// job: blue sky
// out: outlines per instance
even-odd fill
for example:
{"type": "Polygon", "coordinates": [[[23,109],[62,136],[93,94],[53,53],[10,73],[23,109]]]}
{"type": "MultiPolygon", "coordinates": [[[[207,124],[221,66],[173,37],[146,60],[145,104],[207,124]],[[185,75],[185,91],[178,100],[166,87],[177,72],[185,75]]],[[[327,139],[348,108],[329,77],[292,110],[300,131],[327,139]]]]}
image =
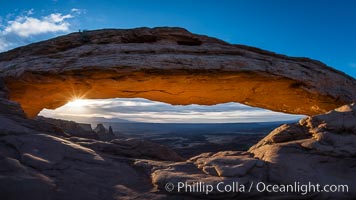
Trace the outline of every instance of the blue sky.
{"type": "Polygon", "coordinates": [[[64,34],[82,29],[123,28],[166,26],[176,26],[183,27],[192,32],[216,37],[231,43],[244,44],[292,56],[308,57],[319,60],[356,78],[356,25],[356,1],[350,0],[271,0],[267,1],[263,0],[182,0],[178,1],[146,0],[127,0],[107,1],[87,0],[83,1],[71,0],[38,0],[34,1],[22,0],[1,0],[0,13],[0,51],[5,51],[18,46],[64,34]]]}

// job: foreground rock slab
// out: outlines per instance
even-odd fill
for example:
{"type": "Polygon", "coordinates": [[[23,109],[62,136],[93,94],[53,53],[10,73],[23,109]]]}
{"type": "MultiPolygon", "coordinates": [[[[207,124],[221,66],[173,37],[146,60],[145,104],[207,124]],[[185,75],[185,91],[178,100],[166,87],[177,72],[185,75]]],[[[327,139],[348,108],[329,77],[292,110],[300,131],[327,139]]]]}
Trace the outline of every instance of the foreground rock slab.
{"type": "Polygon", "coordinates": [[[222,198],[227,199],[231,198],[266,199],[352,199],[356,197],[355,187],[356,171],[356,105],[346,105],[328,113],[303,119],[296,124],[283,125],[272,132],[247,152],[220,152],[215,154],[207,153],[202,154],[182,163],[172,163],[164,166],[160,166],[154,163],[140,161],[135,163],[151,170],[152,181],[159,190],[166,191],[166,183],[172,183],[177,188],[169,193],[174,194],[196,196],[204,198],[222,198]],[[277,193],[259,192],[256,187],[259,182],[266,184],[289,185],[318,184],[322,186],[329,185],[347,185],[347,190],[335,192],[317,192],[312,190],[304,194],[300,192],[291,192],[277,193]],[[202,183],[206,185],[216,185],[222,182],[227,185],[237,182],[241,185],[250,186],[251,184],[254,189],[248,192],[222,192],[215,190],[211,191],[209,196],[203,191],[177,191],[178,182],[193,185],[202,183]]]}

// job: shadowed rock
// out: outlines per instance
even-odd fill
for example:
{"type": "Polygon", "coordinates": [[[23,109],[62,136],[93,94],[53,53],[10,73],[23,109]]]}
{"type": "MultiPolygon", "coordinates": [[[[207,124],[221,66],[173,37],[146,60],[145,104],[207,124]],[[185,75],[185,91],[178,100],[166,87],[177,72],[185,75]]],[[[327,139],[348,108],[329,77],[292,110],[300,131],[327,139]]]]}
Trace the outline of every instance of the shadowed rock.
{"type": "Polygon", "coordinates": [[[95,133],[92,129],[90,124],[79,123],[72,121],[58,119],[54,119],[41,116],[37,116],[39,117],[36,117],[36,121],[39,121],[43,123],[47,123],[53,125],[59,129],[63,130],[67,135],[68,137],[71,136],[82,137],[87,138],[98,139],[98,134],[95,133]]]}
{"type": "Polygon", "coordinates": [[[96,132],[99,139],[100,140],[109,141],[114,139],[117,138],[114,134],[110,125],[109,129],[106,129],[103,124],[97,124],[96,129],[95,127],[94,132],[96,132]]]}
{"type": "MultiPolygon", "coordinates": [[[[355,170],[356,162],[356,105],[346,105],[328,113],[302,119],[298,124],[283,125],[272,132],[247,152],[220,152],[215,154],[207,153],[194,157],[183,163],[172,163],[159,166],[156,162],[139,161],[135,164],[151,170],[152,174],[152,181],[159,190],[164,191],[166,183],[171,183],[186,182],[192,184],[198,181],[215,185],[219,182],[230,183],[234,181],[249,186],[251,182],[255,183],[262,182],[266,184],[291,185],[297,183],[301,185],[310,183],[323,185],[347,185],[348,189],[344,188],[344,192],[329,193],[312,191],[305,195],[296,192],[276,193],[260,193],[256,191],[241,193],[222,193],[215,190],[210,197],[218,197],[227,199],[243,198],[256,199],[352,199],[356,197],[354,189],[356,176],[355,170]]],[[[209,198],[204,192],[186,193],[182,194],[209,198]]],[[[178,194],[176,190],[172,192],[178,194]]]]}
{"type": "Polygon", "coordinates": [[[141,158],[162,160],[175,161],[183,161],[183,159],[176,153],[172,150],[162,145],[161,145],[147,141],[132,138],[122,139],[115,139],[108,142],[87,139],[77,138],[70,138],[71,141],[74,141],[79,144],[94,150],[112,155],[124,156],[134,158],[141,158]]]}

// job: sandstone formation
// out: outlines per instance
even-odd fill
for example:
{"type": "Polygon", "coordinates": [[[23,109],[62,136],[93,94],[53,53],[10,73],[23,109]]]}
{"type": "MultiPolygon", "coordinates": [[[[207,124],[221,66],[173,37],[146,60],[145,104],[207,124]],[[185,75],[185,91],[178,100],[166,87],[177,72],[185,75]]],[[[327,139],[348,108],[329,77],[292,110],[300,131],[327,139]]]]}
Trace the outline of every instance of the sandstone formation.
{"type": "Polygon", "coordinates": [[[113,132],[113,131],[110,125],[109,128],[110,129],[106,129],[103,124],[97,124],[97,127],[93,130],[91,126],[91,124],[79,123],[72,121],[57,119],[48,118],[41,116],[37,116],[36,120],[43,123],[50,124],[54,126],[53,129],[58,128],[60,132],[61,131],[68,136],[80,137],[85,138],[94,139],[104,141],[109,141],[117,138],[113,132]]]}
{"type": "MultiPolygon", "coordinates": [[[[135,164],[148,168],[152,174],[152,180],[156,187],[162,190],[167,182],[177,183],[178,181],[191,183],[198,180],[210,184],[223,181],[227,184],[234,181],[248,185],[252,182],[257,183],[261,181],[271,184],[292,184],[296,182],[300,184],[317,183],[324,186],[328,184],[343,185],[348,185],[348,192],[337,192],[333,193],[313,192],[304,195],[293,193],[261,193],[254,190],[248,193],[222,193],[215,191],[213,193],[215,197],[233,198],[264,199],[354,199],[356,195],[355,187],[356,173],[356,105],[346,105],[328,113],[303,119],[296,124],[283,125],[272,132],[247,152],[221,152],[213,155],[208,153],[202,154],[191,159],[184,163],[172,163],[163,167],[158,167],[156,162],[147,162],[143,166],[141,160],[135,164]]],[[[192,194],[198,196],[205,196],[204,192],[192,194]]]]}
{"type": "Polygon", "coordinates": [[[100,140],[109,141],[114,139],[117,137],[114,134],[112,129],[110,125],[108,129],[105,128],[103,124],[97,124],[97,126],[94,130],[94,133],[95,131],[97,135],[99,139],[100,140]]]}
{"type": "Polygon", "coordinates": [[[63,105],[72,99],[80,97],[89,98],[140,97],[172,104],[193,104],[209,105],[228,102],[236,102],[282,112],[311,115],[323,113],[345,104],[354,102],[356,98],[356,80],[317,61],[304,58],[294,58],[242,45],[232,45],[217,39],[191,33],[181,28],[138,28],[128,30],[108,29],[75,33],[22,47],[0,54],[0,74],[9,90],[10,99],[20,103],[28,117],[34,117],[44,108],[54,109],[63,105]]]}
{"type": "Polygon", "coordinates": [[[92,129],[90,124],[79,123],[72,121],[57,119],[47,118],[42,116],[38,116],[37,118],[36,116],[36,120],[43,123],[51,124],[56,127],[60,129],[64,132],[70,136],[82,137],[87,138],[98,139],[98,134],[95,133],[92,129]]]}
{"type": "MultiPolygon", "coordinates": [[[[151,189],[149,177],[132,166],[134,160],[126,158],[126,159],[101,155],[90,149],[60,138],[43,134],[30,134],[22,136],[9,135],[0,138],[0,175],[0,198],[10,200],[33,199],[49,200],[58,199],[86,199],[90,200],[103,199],[124,199],[135,198],[150,199],[153,195],[149,193],[151,189]]],[[[151,199],[156,199],[161,195],[156,195],[151,199]]]]}

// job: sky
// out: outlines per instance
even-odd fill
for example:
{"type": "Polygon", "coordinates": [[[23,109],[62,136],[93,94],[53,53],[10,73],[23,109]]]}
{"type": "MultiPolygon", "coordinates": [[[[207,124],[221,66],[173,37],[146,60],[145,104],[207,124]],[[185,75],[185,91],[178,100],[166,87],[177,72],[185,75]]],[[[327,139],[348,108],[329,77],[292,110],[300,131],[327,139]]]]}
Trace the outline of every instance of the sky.
{"type": "MultiPolygon", "coordinates": [[[[182,0],[176,1],[164,0],[110,0],[106,1],[88,0],[83,1],[73,0],[38,0],[34,1],[22,0],[0,0],[0,52],[19,46],[80,30],[89,30],[105,28],[125,28],[167,26],[177,26],[185,28],[192,32],[216,37],[231,43],[249,45],[291,56],[306,57],[319,60],[351,76],[356,77],[356,25],[356,0],[268,0],[182,0]]],[[[252,107],[250,112],[256,112],[252,107]]],[[[114,101],[121,102],[119,98],[114,101]]],[[[205,115],[208,112],[200,112],[205,115]]]]}
{"type": "Polygon", "coordinates": [[[219,104],[212,106],[193,105],[183,106],[175,105],[175,106],[165,103],[153,101],[141,98],[118,98],[114,99],[104,99],[98,100],[78,99],[70,102],[63,106],[53,110],[43,109],[40,114],[47,117],[65,119],[80,122],[87,122],[91,123],[97,121],[101,121],[123,119],[136,122],[171,123],[236,123],[286,121],[293,121],[299,119],[304,116],[298,115],[292,115],[274,112],[264,109],[251,107],[244,105],[230,102],[230,103],[219,104]]]}

